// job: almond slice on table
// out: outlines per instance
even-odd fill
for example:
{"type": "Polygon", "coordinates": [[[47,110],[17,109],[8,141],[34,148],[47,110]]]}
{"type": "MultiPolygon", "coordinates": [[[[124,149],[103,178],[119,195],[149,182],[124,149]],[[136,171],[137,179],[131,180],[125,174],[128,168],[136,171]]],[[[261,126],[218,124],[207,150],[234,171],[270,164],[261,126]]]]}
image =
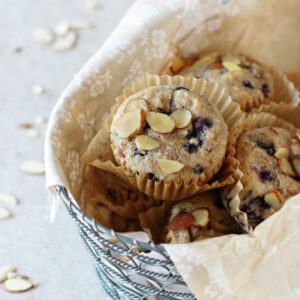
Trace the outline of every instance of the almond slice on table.
{"type": "Polygon", "coordinates": [[[158,147],[161,144],[158,141],[148,136],[144,135],[140,135],[136,137],[135,142],[138,148],[145,150],[152,150],[158,147]]]}
{"type": "Polygon", "coordinates": [[[24,123],[20,123],[16,126],[18,127],[16,128],[27,129],[32,127],[32,124],[30,123],[25,122],[24,123]]]}
{"type": "Polygon", "coordinates": [[[139,109],[147,110],[148,109],[148,105],[146,101],[143,99],[139,99],[135,98],[137,99],[133,99],[126,105],[125,112],[127,112],[139,109]]]}
{"type": "Polygon", "coordinates": [[[201,228],[206,226],[209,222],[209,213],[208,209],[202,208],[200,209],[196,209],[198,210],[193,211],[192,215],[194,216],[194,220],[193,225],[201,228]]]}
{"type": "Polygon", "coordinates": [[[65,35],[61,37],[58,38],[51,46],[52,50],[59,52],[69,50],[75,46],[77,39],[77,33],[74,31],[70,31],[65,35]]]}
{"type": "Polygon", "coordinates": [[[10,265],[8,265],[6,266],[0,267],[0,282],[2,282],[8,278],[8,274],[12,272],[15,272],[16,270],[16,268],[10,265]]]}
{"type": "Polygon", "coordinates": [[[185,109],[180,109],[182,110],[178,110],[174,111],[170,116],[172,120],[173,119],[175,123],[175,127],[178,128],[183,128],[187,126],[190,122],[192,117],[191,112],[185,109]]]}
{"type": "Polygon", "coordinates": [[[139,130],[142,122],[142,119],[143,111],[139,109],[131,111],[125,113],[115,122],[114,127],[118,135],[122,138],[127,138],[131,137],[136,134],[139,130]]]}
{"type": "Polygon", "coordinates": [[[281,193],[279,191],[275,190],[275,191],[268,193],[264,196],[264,201],[273,208],[276,208],[274,209],[279,210],[283,204],[285,200],[281,193]]]}
{"type": "Polygon", "coordinates": [[[278,161],[278,163],[282,171],[287,175],[291,177],[297,176],[296,175],[289,161],[285,158],[280,158],[278,161]]]}
{"type": "Polygon", "coordinates": [[[275,157],[279,159],[282,158],[288,158],[290,154],[289,150],[286,148],[279,148],[274,154],[275,157]]]}
{"type": "Polygon", "coordinates": [[[168,226],[168,229],[173,231],[184,230],[188,229],[193,223],[194,221],[194,217],[192,214],[188,213],[181,213],[172,219],[168,226]]]}
{"type": "Polygon", "coordinates": [[[25,292],[29,290],[35,286],[33,284],[28,277],[24,276],[18,276],[16,277],[11,279],[7,279],[2,285],[4,290],[11,293],[18,293],[25,292]]]}
{"type": "Polygon", "coordinates": [[[31,160],[24,160],[20,165],[20,170],[25,173],[27,174],[36,175],[40,175],[45,173],[45,170],[44,163],[40,162],[41,161],[31,160]]]}
{"type": "Polygon", "coordinates": [[[6,202],[17,205],[20,202],[16,199],[17,198],[11,195],[6,193],[1,193],[0,191],[0,200],[6,201],[6,202]]]}
{"type": "Polygon", "coordinates": [[[223,61],[222,63],[223,65],[228,71],[233,72],[241,72],[242,70],[242,68],[235,63],[231,61],[223,61]]]}
{"type": "Polygon", "coordinates": [[[2,219],[6,219],[11,217],[12,215],[12,213],[7,209],[1,206],[0,207],[0,220],[2,219]]]}
{"type": "Polygon", "coordinates": [[[163,159],[158,159],[157,161],[157,165],[158,167],[163,173],[168,174],[172,174],[178,172],[183,169],[184,166],[185,165],[173,160],[163,159]]]}
{"type": "Polygon", "coordinates": [[[32,90],[33,94],[38,95],[40,95],[44,93],[45,91],[45,89],[40,85],[34,85],[32,88],[32,90]]]}
{"type": "Polygon", "coordinates": [[[65,35],[70,31],[71,27],[70,23],[66,21],[63,21],[58,23],[55,25],[54,32],[57,34],[55,35],[63,36],[65,35]]]}
{"type": "Polygon", "coordinates": [[[49,29],[45,28],[36,28],[33,32],[32,36],[34,40],[35,40],[40,43],[46,44],[50,44],[54,42],[55,38],[54,35],[49,29]]]}
{"type": "Polygon", "coordinates": [[[168,133],[172,132],[175,126],[175,123],[173,119],[166,114],[162,113],[154,112],[147,112],[146,115],[146,119],[150,127],[155,131],[159,133],[168,133]]]}

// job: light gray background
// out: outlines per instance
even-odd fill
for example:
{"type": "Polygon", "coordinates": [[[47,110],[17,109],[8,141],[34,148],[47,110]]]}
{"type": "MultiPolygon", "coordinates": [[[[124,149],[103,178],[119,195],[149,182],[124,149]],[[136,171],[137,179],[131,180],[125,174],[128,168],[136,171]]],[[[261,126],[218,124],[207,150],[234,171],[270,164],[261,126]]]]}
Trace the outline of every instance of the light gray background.
{"type": "MultiPolygon", "coordinates": [[[[13,212],[14,218],[0,221],[0,266],[10,264],[17,267],[20,274],[27,275],[39,284],[37,288],[23,294],[7,294],[0,287],[0,300],[20,299],[25,300],[79,300],[108,299],[101,286],[88,255],[81,242],[72,221],[61,204],[58,208],[54,223],[50,223],[50,197],[44,189],[44,176],[23,175],[19,170],[19,164],[25,159],[32,158],[42,160],[44,138],[30,139],[26,136],[26,130],[17,129],[17,124],[24,122],[34,122],[35,115],[42,115],[47,119],[57,99],[72,77],[100,46],[115,27],[122,16],[134,0],[98,0],[101,8],[95,11],[86,9],[84,0],[0,0],[0,171],[0,191],[14,194],[21,202],[17,207],[0,201],[0,205],[5,206],[13,212]],[[70,20],[85,19],[95,24],[95,28],[86,30],[80,32],[77,46],[70,51],[61,53],[52,52],[47,46],[39,44],[31,39],[33,29],[42,26],[53,28],[59,21],[70,20]],[[36,83],[45,87],[47,92],[40,96],[33,95],[31,89],[36,83]],[[15,47],[20,47],[24,50],[18,54],[14,53],[15,47]]],[[[46,128],[46,124],[37,128],[41,129],[46,128]]]]}

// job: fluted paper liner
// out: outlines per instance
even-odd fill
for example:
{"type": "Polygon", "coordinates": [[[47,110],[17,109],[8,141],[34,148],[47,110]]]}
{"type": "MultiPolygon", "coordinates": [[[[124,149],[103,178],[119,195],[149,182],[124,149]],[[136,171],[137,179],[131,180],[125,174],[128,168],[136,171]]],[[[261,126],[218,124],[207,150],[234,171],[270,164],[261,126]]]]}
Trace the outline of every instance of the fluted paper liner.
{"type": "Polygon", "coordinates": [[[90,167],[86,174],[86,185],[91,184],[96,190],[93,195],[93,201],[97,203],[105,205],[109,209],[122,217],[132,219],[138,220],[138,215],[151,207],[155,206],[160,205],[162,201],[157,199],[151,198],[144,194],[140,192],[135,188],[126,182],[123,181],[119,178],[111,173],[92,167],[90,167]]]}
{"type": "Polygon", "coordinates": [[[228,141],[228,145],[222,168],[221,164],[214,169],[209,173],[205,173],[206,181],[211,180],[203,184],[200,180],[189,182],[180,181],[176,182],[166,182],[163,180],[150,180],[147,175],[138,175],[125,168],[118,165],[113,158],[113,153],[107,150],[110,144],[109,133],[113,117],[121,103],[131,95],[147,87],[168,85],[183,86],[206,98],[211,102],[215,104],[217,108],[221,113],[229,129],[232,130],[234,123],[244,115],[240,109],[238,104],[234,103],[226,93],[224,89],[214,82],[207,82],[206,80],[189,77],[176,76],[172,77],[167,75],[162,76],[145,74],[134,83],[131,88],[125,89],[122,96],[117,97],[115,105],[111,108],[111,112],[105,122],[105,127],[100,130],[91,142],[88,147],[82,158],[86,162],[96,167],[112,173],[135,186],[142,192],[146,193],[150,197],[165,200],[180,200],[197,193],[231,184],[237,179],[235,172],[237,165],[230,150],[231,145],[234,141],[228,141]]]}
{"type": "MultiPolygon", "coordinates": [[[[262,63],[262,67],[266,69],[271,75],[273,79],[274,85],[274,92],[270,95],[270,99],[268,103],[263,102],[261,103],[255,102],[254,104],[254,99],[248,98],[247,107],[250,110],[254,108],[258,108],[262,105],[266,107],[273,103],[282,103],[293,104],[295,105],[300,102],[300,92],[296,89],[295,84],[297,83],[297,79],[300,83],[299,77],[299,73],[295,72],[289,73],[290,79],[292,80],[289,80],[288,76],[284,74],[275,68],[270,66],[268,66],[262,63]],[[295,82],[294,84],[293,79],[295,82]]],[[[162,74],[173,75],[169,68],[170,62],[171,64],[172,58],[162,70],[162,74]]],[[[226,53],[221,53],[224,54],[226,53]]]]}
{"type": "MultiPolygon", "coordinates": [[[[232,215],[245,231],[251,233],[253,229],[248,222],[247,214],[239,209],[240,203],[239,192],[244,188],[240,180],[238,182],[231,186],[226,187],[222,190],[221,197],[224,205],[230,215],[232,215]]],[[[248,115],[245,119],[239,121],[237,125],[239,128],[240,134],[245,130],[249,130],[262,127],[269,126],[283,128],[293,133],[297,133],[297,128],[291,124],[269,113],[261,113],[252,113],[248,115]]],[[[240,178],[242,178],[243,174],[238,168],[238,173],[240,174],[240,178]]]]}
{"type": "Polygon", "coordinates": [[[119,232],[124,232],[137,231],[140,229],[138,221],[133,219],[127,218],[116,213],[103,203],[99,202],[98,199],[99,191],[91,182],[87,182],[84,186],[83,197],[83,203],[81,209],[90,217],[94,219],[99,223],[108,228],[114,229],[119,232]]]}

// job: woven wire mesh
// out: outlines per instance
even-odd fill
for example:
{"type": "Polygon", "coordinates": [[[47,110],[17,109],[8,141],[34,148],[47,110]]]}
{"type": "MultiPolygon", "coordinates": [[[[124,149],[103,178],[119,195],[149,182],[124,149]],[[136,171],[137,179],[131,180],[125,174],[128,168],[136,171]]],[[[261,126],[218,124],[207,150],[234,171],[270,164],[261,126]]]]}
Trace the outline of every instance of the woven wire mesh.
{"type": "Polygon", "coordinates": [[[189,293],[183,278],[178,274],[174,265],[168,256],[163,246],[139,241],[127,237],[103,226],[99,224],[93,219],[89,217],[74,204],[68,195],[67,190],[61,186],[56,187],[58,196],[61,198],[71,216],[75,221],[78,227],[80,236],[87,250],[93,258],[97,273],[106,292],[113,299],[148,299],[152,296],[156,296],[160,299],[196,299],[195,296],[189,293]],[[185,287],[186,293],[182,292],[177,292],[181,287],[185,287]]]}

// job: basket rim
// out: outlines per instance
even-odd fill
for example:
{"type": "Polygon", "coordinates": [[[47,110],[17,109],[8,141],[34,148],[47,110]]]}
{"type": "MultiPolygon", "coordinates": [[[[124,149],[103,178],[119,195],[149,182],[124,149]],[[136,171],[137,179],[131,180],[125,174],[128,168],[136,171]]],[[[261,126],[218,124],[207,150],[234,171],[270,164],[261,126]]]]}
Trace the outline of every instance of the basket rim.
{"type": "Polygon", "coordinates": [[[152,250],[160,252],[166,253],[166,250],[164,246],[160,244],[156,244],[152,242],[145,242],[141,241],[125,236],[121,233],[117,233],[114,229],[108,229],[108,228],[100,224],[94,219],[85,214],[81,209],[72,202],[68,192],[64,186],[60,185],[55,185],[56,192],[59,197],[66,205],[70,211],[75,212],[76,216],[80,215],[82,219],[90,226],[107,235],[118,239],[122,242],[126,244],[130,244],[135,245],[146,250],[152,250]]]}

